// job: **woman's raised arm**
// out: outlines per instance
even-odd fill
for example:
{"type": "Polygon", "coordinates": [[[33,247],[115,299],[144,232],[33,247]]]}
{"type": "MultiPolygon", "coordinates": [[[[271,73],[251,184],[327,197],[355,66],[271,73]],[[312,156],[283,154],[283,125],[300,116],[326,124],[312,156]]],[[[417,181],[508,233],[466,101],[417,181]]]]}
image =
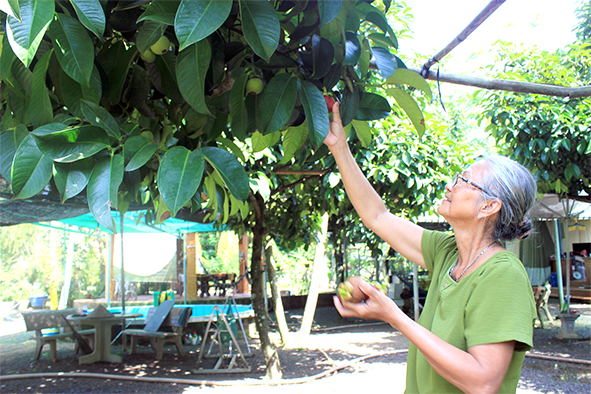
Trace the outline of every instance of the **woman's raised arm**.
{"type": "Polygon", "coordinates": [[[390,213],[381,198],[376,192],[358,166],[348,146],[346,135],[341,122],[338,101],[333,105],[333,118],[330,124],[330,130],[324,142],[330,150],[338,166],[348,196],[364,224],[392,247],[396,251],[411,261],[425,268],[425,265],[421,250],[421,241],[423,230],[420,226],[401,218],[397,217],[390,213]]]}

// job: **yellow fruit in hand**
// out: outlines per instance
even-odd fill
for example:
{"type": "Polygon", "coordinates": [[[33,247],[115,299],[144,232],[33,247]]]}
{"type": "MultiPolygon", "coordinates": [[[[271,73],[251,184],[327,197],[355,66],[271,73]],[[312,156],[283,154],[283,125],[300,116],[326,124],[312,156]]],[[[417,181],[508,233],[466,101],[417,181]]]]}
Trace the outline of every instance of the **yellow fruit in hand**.
{"type": "Polygon", "coordinates": [[[247,94],[258,94],[262,92],[264,86],[263,81],[259,78],[254,77],[248,80],[246,84],[246,90],[247,94]]]}
{"type": "Polygon", "coordinates": [[[156,43],[151,46],[150,47],[150,48],[153,53],[157,55],[161,55],[165,54],[168,50],[170,46],[170,42],[168,38],[166,36],[162,36],[156,43]]]}
{"type": "Polygon", "coordinates": [[[145,50],[140,56],[145,62],[150,63],[154,62],[156,58],[156,55],[149,49],[145,50]]]}
{"type": "Polygon", "coordinates": [[[358,303],[364,301],[368,299],[367,295],[360,290],[359,285],[364,280],[356,276],[347,278],[345,282],[339,284],[339,286],[337,290],[337,294],[341,301],[347,302],[358,303]]]}

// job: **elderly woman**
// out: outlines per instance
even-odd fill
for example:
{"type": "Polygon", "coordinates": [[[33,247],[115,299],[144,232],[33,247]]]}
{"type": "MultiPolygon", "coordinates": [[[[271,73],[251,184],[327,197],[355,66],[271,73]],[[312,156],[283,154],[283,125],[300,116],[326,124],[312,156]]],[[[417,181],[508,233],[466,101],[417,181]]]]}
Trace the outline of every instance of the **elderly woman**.
{"type": "Polygon", "coordinates": [[[531,174],[523,166],[502,156],[489,156],[473,164],[446,186],[445,198],[437,210],[453,228],[453,234],[427,230],[391,214],[358,167],[349,149],[336,102],[334,106],[330,130],[324,142],[334,156],[350,199],[365,225],[406,258],[429,271],[432,278],[426,302],[418,323],[406,316],[392,300],[363,281],[359,287],[369,298],[363,303],[342,302],[335,297],[335,305],[342,316],[383,320],[403,334],[411,343],[408,355],[406,393],[478,393],[515,392],[526,351],[532,348],[533,324],[536,315],[533,296],[527,273],[517,257],[503,248],[500,241],[526,237],[533,226],[525,215],[535,200],[536,184],[531,174]]]}

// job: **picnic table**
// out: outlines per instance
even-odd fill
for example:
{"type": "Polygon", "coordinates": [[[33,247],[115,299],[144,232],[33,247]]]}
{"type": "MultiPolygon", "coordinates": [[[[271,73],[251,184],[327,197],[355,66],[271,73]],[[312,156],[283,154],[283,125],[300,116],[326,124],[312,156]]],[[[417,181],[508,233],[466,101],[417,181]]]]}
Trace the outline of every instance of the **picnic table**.
{"type": "Polygon", "coordinates": [[[127,319],[133,319],[143,316],[139,313],[127,313],[125,314],[111,314],[111,316],[94,316],[82,314],[74,314],[67,316],[67,320],[86,325],[90,325],[94,327],[96,331],[95,336],[94,351],[90,354],[79,357],[79,364],[89,364],[101,361],[120,363],[122,362],[122,357],[111,353],[111,328],[116,324],[123,322],[127,319]]]}

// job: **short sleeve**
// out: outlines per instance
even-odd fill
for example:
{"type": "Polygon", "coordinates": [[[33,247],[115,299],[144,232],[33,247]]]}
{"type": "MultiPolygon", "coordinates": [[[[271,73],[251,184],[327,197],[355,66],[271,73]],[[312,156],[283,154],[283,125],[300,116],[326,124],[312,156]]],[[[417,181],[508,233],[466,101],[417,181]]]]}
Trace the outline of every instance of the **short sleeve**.
{"type": "Polygon", "coordinates": [[[429,272],[433,272],[435,267],[441,266],[446,259],[449,253],[453,252],[457,249],[454,236],[449,233],[439,231],[425,230],[423,232],[421,243],[421,249],[426,267],[429,272]]]}
{"type": "Polygon", "coordinates": [[[466,329],[465,334],[467,347],[491,343],[495,343],[516,340],[516,351],[523,351],[530,350],[533,346],[533,325],[536,315],[533,294],[529,280],[519,260],[515,257],[504,256],[501,260],[489,261],[486,268],[482,271],[478,280],[474,282],[474,288],[467,304],[465,317],[466,321],[466,329]]]}

